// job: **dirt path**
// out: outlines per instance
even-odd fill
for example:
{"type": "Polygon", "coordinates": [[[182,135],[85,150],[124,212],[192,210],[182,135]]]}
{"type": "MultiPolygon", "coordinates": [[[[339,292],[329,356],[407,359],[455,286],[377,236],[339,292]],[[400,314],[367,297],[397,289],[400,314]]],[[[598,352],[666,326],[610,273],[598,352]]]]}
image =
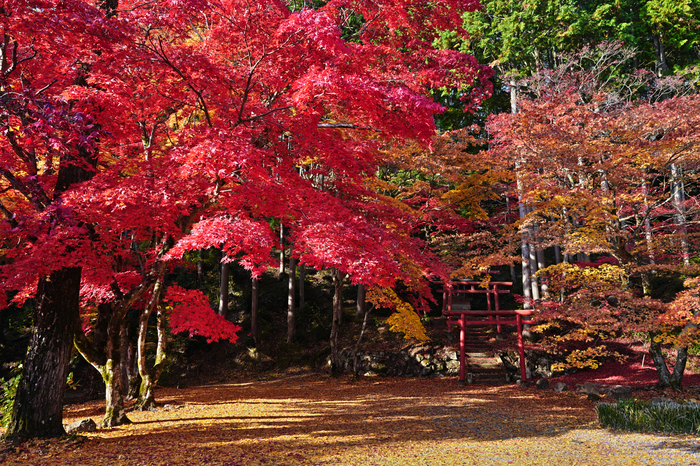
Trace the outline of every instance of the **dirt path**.
{"type": "MultiPolygon", "coordinates": [[[[309,376],[262,382],[239,383],[184,389],[162,389],[157,394],[158,401],[166,405],[155,412],[129,413],[134,424],[86,435],[85,439],[29,443],[0,458],[7,465],[230,465],[499,465],[503,464],[534,465],[700,465],[700,438],[685,436],[663,436],[612,432],[598,428],[593,403],[572,392],[557,393],[515,386],[457,386],[455,379],[366,379],[352,384],[347,378],[338,380],[309,376]]],[[[87,417],[99,421],[101,402],[70,407],[66,412],[66,422],[87,417]]]]}

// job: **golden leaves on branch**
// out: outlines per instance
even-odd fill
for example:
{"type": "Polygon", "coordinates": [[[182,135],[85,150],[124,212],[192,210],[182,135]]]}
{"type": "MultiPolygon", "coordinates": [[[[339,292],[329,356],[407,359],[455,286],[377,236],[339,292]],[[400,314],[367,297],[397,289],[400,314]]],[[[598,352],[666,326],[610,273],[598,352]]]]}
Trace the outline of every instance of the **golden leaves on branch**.
{"type": "Polygon", "coordinates": [[[389,330],[398,333],[404,333],[404,339],[414,339],[421,342],[425,342],[430,340],[426,333],[419,316],[412,306],[408,303],[399,298],[395,291],[389,288],[384,288],[372,287],[367,291],[366,300],[371,303],[376,307],[392,309],[395,311],[386,321],[390,326],[389,330]]]}

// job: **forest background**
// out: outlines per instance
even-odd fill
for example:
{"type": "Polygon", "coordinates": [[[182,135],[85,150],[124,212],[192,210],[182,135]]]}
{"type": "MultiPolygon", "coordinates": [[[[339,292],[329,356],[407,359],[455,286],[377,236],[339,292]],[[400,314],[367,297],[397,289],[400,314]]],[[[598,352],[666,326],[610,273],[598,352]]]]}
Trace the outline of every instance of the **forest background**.
{"type": "Polygon", "coordinates": [[[357,293],[358,313],[365,316],[374,308],[392,309],[391,325],[411,338],[424,338],[419,316],[437,307],[434,291],[451,277],[486,279],[499,270],[519,284],[523,307],[536,309],[539,325],[533,329],[542,346],[562,355],[562,367],[594,367],[611,354],[604,342],[630,332],[647,337],[661,385],[680,387],[688,353],[697,345],[698,295],[698,100],[700,1],[482,1],[440,1],[425,5],[356,1],[248,3],[235,1],[71,2],[7,1],[2,6],[0,213],[3,338],[20,315],[32,330],[28,352],[12,388],[16,394],[7,412],[8,437],[61,436],[61,410],[68,364],[74,347],[102,375],[107,405],[103,426],[125,423],[124,392],[134,383],[140,410],[154,406],[154,388],[165,364],[168,334],[184,332],[214,341],[250,334],[251,346],[258,343],[259,286],[265,274],[287,272],[288,308],[267,310],[285,313],[288,343],[295,341],[297,311],[315,304],[304,299],[306,273],[331,276],[334,300],[330,309],[315,309],[329,316],[331,372],[338,372],[343,287],[349,283],[357,293]],[[228,278],[233,263],[238,277],[249,271],[250,303],[228,302],[237,289],[228,278]],[[220,287],[206,287],[203,267],[210,263],[220,272],[220,287]],[[239,304],[250,316],[245,329],[227,320],[239,304]],[[675,365],[667,365],[668,349],[675,348],[675,365]]]}

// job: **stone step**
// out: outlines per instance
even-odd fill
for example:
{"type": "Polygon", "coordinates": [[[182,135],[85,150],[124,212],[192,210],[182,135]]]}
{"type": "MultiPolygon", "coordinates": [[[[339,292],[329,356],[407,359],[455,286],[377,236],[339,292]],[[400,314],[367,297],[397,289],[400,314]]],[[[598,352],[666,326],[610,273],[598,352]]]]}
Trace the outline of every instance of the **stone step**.
{"type": "Polygon", "coordinates": [[[491,371],[503,371],[503,367],[497,364],[493,363],[491,364],[467,364],[467,367],[476,370],[488,372],[491,371]]]}
{"type": "Polygon", "coordinates": [[[470,359],[477,358],[495,358],[495,357],[494,353],[490,352],[466,352],[465,355],[466,356],[470,359]]]}
{"type": "Polygon", "coordinates": [[[488,359],[485,358],[481,359],[468,359],[467,362],[470,366],[487,367],[496,367],[500,370],[501,366],[499,362],[498,362],[493,359],[488,359]]]}

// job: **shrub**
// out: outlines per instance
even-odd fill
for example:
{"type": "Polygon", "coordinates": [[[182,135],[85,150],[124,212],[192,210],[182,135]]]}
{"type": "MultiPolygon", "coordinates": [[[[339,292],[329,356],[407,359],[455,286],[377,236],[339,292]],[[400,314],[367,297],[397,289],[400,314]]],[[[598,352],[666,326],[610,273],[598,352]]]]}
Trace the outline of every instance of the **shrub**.
{"type": "Polygon", "coordinates": [[[0,378],[0,413],[2,417],[0,419],[0,425],[4,428],[8,427],[13,406],[15,395],[20,378],[21,365],[17,367],[17,374],[7,379],[0,378]]]}
{"type": "Polygon", "coordinates": [[[671,401],[665,401],[657,403],[652,403],[636,400],[625,400],[617,403],[599,403],[596,408],[601,426],[637,432],[686,433],[695,434],[700,433],[700,403],[679,403],[671,401]]]}

